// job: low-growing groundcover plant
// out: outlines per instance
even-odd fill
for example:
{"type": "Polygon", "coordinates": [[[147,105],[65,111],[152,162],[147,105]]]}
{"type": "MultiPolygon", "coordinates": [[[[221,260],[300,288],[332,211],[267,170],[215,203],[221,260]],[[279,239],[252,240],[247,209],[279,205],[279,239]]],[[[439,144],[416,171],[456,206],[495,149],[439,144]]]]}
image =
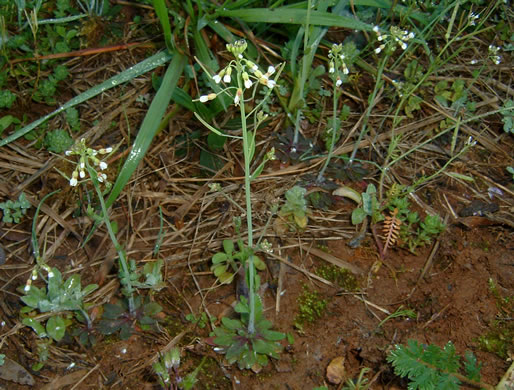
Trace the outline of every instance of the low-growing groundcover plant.
{"type": "Polygon", "coordinates": [[[2,219],[3,222],[12,223],[19,223],[21,219],[27,212],[31,205],[27,199],[25,194],[21,193],[16,201],[10,200],[0,203],[0,208],[3,214],[2,219]]]}

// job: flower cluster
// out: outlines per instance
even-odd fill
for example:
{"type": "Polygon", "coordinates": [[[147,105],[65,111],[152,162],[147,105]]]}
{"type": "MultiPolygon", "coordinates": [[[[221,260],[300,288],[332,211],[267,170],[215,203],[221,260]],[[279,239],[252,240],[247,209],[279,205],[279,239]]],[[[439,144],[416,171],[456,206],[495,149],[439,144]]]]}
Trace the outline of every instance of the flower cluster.
{"type": "Polygon", "coordinates": [[[497,65],[499,65],[501,61],[501,56],[497,54],[500,51],[501,47],[490,44],[488,48],[489,56],[490,59],[497,65]]]}
{"type": "Polygon", "coordinates": [[[391,53],[398,45],[403,50],[407,50],[407,44],[410,40],[414,38],[415,34],[407,30],[403,30],[395,26],[391,26],[388,34],[382,34],[380,30],[379,26],[374,26],[373,30],[377,35],[377,40],[382,43],[375,49],[375,53],[379,53],[387,47],[389,46],[391,53]]]}
{"type": "Polygon", "coordinates": [[[48,278],[50,278],[54,277],[54,274],[50,267],[47,264],[43,263],[39,265],[36,265],[33,269],[31,273],[31,275],[27,280],[23,290],[26,293],[30,291],[31,287],[33,281],[37,280],[38,276],[38,269],[41,268],[45,270],[48,274],[48,278]]]}
{"type": "MultiPolygon", "coordinates": [[[[106,162],[100,160],[96,155],[104,155],[112,152],[112,147],[104,148],[97,150],[87,147],[84,137],[79,142],[73,145],[71,149],[65,152],[66,156],[79,155],[79,161],[69,181],[71,187],[77,186],[79,178],[83,180],[86,176],[86,163],[92,163],[93,166],[97,167],[103,172],[108,166],[106,162]]],[[[97,178],[99,182],[107,182],[107,175],[102,172],[97,172],[97,178]]]]}
{"type": "MultiPolygon", "coordinates": [[[[243,89],[249,89],[253,87],[255,83],[261,84],[271,89],[276,86],[276,81],[270,78],[276,71],[275,66],[269,66],[266,72],[262,71],[259,66],[244,57],[243,54],[247,47],[246,40],[239,40],[231,44],[226,44],[227,50],[233,54],[235,58],[218,73],[211,77],[216,84],[220,84],[222,81],[226,84],[230,84],[232,80],[232,74],[234,70],[241,78],[237,80],[242,80],[243,85],[238,85],[236,91],[234,98],[234,104],[238,106],[244,94],[243,89]]],[[[210,93],[205,95],[201,95],[198,101],[204,103],[217,98],[217,93],[210,93]]],[[[221,92],[227,93],[228,88],[221,92]]]]}
{"type": "Polygon", "coordinates": [[[476,20],[480,18],[480,14],[475,14],[474,12],[470,12],[470,14],[468,16],[468,21],[470,26],[475,26],[476,24],[476,20]]]}
{"type": "Polygon", "coordinates": [[[333,44],[328,54],[329,62],[329,67],[328,71],[331,76],[334,80],[335,84],[337,87],[341,86],[343,82],[343,78],[349,74],[350,72],[349,68],[353,63],[358,54],[358,50],[353,42],[349,42],[344,45],[340,44],[333,44]]]}

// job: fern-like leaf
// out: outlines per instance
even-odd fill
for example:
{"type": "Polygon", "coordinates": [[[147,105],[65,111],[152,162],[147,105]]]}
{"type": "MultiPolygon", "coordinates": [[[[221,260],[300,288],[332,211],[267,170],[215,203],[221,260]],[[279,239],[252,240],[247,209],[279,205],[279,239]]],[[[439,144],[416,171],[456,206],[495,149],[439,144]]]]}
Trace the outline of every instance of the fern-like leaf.
{"type": "Polygon", "coordinates": [[[480,371],[483,364],[477,362],[477,360],[473,353],[467,350],[464,357],[464,363],[465,375],[470,379],[479,383],[481,379],[480,371]]]}
{"type": "Polygon", "coordinates": [[[388,248],[394,246],[399,236],[400,228],[402,221],[397,217],[398,213],[398,208],[395,208],[390,216],[386,216],[383,224],[384,244],[382,256],[385,257],[388,248]]]}
{"type": "Polygon", "coordinates": [[[450,341],[443,350],[435,345],[423,346],[415,340],[408,340],[408,346],[399,345],[395,346],[395,350],[390,353],[387,358],[388,362],[392,363],[395,373],[400,376],[410,378],[409,389],[416,390],[431,390],[435,389],[454,390],[458,390],[460,382],[456,377],[451,374],[456,372],[459,366],[459,358],[455,353],[455,348],[450,341]]]}

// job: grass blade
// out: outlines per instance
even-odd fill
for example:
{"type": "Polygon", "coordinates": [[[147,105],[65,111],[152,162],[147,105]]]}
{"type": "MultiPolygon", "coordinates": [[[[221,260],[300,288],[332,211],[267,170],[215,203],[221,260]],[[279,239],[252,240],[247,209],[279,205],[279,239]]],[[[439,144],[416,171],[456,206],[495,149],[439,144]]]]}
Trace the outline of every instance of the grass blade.
{"type": "Polygon", "coordinates": [[[20,129],[4,139],[0,141],[0,147],[12,142],[28,133],[47,120],[69,108],[88,100],[109,89],[119,85],[151,70],[167,62],[171,57],[171,55],[165,52],[160,52],[143,61],[96,86],[78,95],[61,106],[56,110],[20,129]]]}
{"type": "Polygon", "coordinates": [[[186,64],[186,57],[179,53],[175,53],[171,62],[163,78],[161,85],[154,98],[149,108],[134,142],[132,149],[119,174],[106,202],[107,209],[113,204],[145,155],[159,127],[162,118],[169,104],[171,97],[186,64]]]}
{"type": "Polygon", "coordinates": [[[156,13],[158,17],[163,30],[165,41],[167,47],[170,51],[174,49],[174,44],[169,20],[168,11],[166,6],[164,0],[153,0],[153,5],[156,13]]]}
{"type": "MultiPolygon", "coordinates": [[[[238,18],[246,22],[293,24],[305,24],[307,19],[307,10],[303,9],[283,9],[254,8],[252,9],[230,10],[221,10],[216,14],[219,16],[234,18],[238,18]]],[[[342,27],[354,30],[372,31],[373,26],[355,19],[351,17],[336,15],[327,12],[317,11],[311,11],[309,22],[311,25],[315,25],[337,27],[342,27]]]]}

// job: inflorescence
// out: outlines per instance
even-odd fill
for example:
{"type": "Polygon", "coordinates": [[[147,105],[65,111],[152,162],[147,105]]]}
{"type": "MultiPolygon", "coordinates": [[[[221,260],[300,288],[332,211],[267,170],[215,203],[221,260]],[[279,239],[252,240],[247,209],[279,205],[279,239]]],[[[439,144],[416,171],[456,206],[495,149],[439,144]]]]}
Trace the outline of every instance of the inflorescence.
{"type": "MultiPolygon", "coordinates": [[[[103,172],[108,166],[106,162],[100,160],[96,155],[104,155],[112,152],[112,147],[104,148],[97,150],[87,147],[85,139],[83,137],[79,142],[73,145],[71,149],[65,152],[66,156],[76,155],[80,156],[76,167],[72,174],[71,178],[69,181],[70,186],[75,187],[79,182],[79,178],[83,180],[86,176],[86,163],[92,163],[93,166],[98,167],[103,172]]],[[[102,172],[97,172],[97,178],[99,182],[105,182],[107,185],[107,175],[102,172]]]]}
{"type": "Polygon", "coordinates": [[[377,35],[377,40],[382,43],[375,49],[375,53],[379,53],[385,49],[389,49],[391,52],[395,50],[398,45],[402,50],[406,50],[408,45],[406,44],[415,37],[414,33],[407,30],[403,30],[396,26],[391,26],[389,30],[389,34],[382,34],[379,26],[375,26],[373,30],[377,35]]]}
{"type": "MultiPolygon", "coordinates": [[[[227,50],[233,54],[235,58],[217,74],[211,77],[217,85],[223,81],[226,84],[230,84],[232,80],[232,72],[238,68],[243,71],[241,73],[242,85],[238,84],[234,98],[234,104],[238,106],[243,98],[244,93],[243,89],[249,89],[258,84],[262,84],[271,89],[276,86],[276,81],[270,77],[276,72],[275,67],[270,65],[265,73],[258,65],[248,59],[244,58],[243,54],[247,47],[246,40],[239,40],[231,44],[226,45],[227,50]]],[[[213,100],[217,97],[218,93],[210,93],[205,95],[201,95],[197,101],[204,103],[213,100]]],[[[230,87],[220,92],[226,94],[228,89],[234,89],[234,87],[230,87]]]]}

